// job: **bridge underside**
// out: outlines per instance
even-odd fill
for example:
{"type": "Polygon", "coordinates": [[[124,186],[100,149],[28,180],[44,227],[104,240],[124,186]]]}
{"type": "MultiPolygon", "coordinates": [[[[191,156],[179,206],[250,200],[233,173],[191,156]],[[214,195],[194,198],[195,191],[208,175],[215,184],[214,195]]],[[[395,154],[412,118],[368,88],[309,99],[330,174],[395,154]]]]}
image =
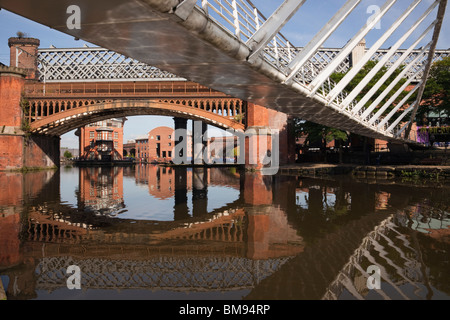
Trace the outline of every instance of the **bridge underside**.
{"type": "Polygon", "coordinates": [[[95,1],[81,0],[77,2],[82,12],[81,30],[67,28],[67,3],[44,0],[37,6],[33,0],[22,0],[19,5],[14,0],[0,0],[0,6],[6,9],[70,35],[109,49],[157,67],[235,97],[307,120],[370,137],[394,141],[395,137],[389,137],[362,123],[334,107],[326,106],[316,98],[310,98],[299,91],[282,84],[281,73],[260,57],[252,64],[248,63],[249,49],[240,41],[224,29],[209,20],[196,8],[185,22],[170,12],[179,4],[178,0],[163,1],[155,0],[121,0],[95,1]]]}

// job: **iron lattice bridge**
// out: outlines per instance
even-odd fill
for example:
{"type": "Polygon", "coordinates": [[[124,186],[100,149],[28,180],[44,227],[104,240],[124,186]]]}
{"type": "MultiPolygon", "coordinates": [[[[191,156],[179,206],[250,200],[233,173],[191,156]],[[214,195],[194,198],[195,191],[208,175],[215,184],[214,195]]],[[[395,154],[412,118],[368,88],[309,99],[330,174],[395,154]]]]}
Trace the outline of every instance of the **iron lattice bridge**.
{"type": "MultiPolygon", "coordinates": [[[[39,82],[44,83],[103,82],[170,81],[184,82],[189,80],[104,48],[91,47],[65,49],[51,48],[38,50],[38,66],[39,82]]],[[[400,61],[400,66],[405,67],[412,65],[405,72],[405,77],[413,83],[420,82],[423,75],[423,69],[426,56],[421,50],[414,50],[398,49],[392,54],[389,49],[379,49],[370,57],[369,61],[378,62],[386,58],[386,67],[391,67],[400,61]]],[[[320,48],[303,67],[296,78],[306,84],[310,83],[339,55],[341,48],[320,48]]],[[[277,38],[277,45],[267,48],[264,53],[267,59],[277,66],[286,66],[304,49],[293,47],[286,38],[281,41],[277,38]]],[[[352,67],[352,53],[349,53],[334,72],[347,73],[352,67]]],[[[438,61],[450,55],[450,50],[436,50],[433,61],[438,61]]],[[[368,51],[364,46],[364,53],[368,51]]]]}

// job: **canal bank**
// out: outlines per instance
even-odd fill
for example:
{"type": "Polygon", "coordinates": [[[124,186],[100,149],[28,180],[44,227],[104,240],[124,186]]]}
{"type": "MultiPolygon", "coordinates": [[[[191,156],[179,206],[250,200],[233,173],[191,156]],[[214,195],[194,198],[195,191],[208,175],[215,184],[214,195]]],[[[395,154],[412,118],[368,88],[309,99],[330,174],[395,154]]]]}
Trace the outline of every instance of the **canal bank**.
{"type": "Polygon", "coordinates": [[[349,164],[329,164],[305,163],[303,164],[295,164],[283,166],[280,167],[279,173],[285,175],[293,175],[309,177],[315,177],[341,175],[351,175],[360,178],[375,178],[379,179],[400,178],[423,178],[445,180],[450,180],[450,166],[436,166],[414,165],[391,165],[365,166],[349,164]]]}
{"type": "Polygon", "coordinates": [[[7,300],[7,297],[4,289],[3,284],[0,278],[0,301],[3,300],[7,300]]]}

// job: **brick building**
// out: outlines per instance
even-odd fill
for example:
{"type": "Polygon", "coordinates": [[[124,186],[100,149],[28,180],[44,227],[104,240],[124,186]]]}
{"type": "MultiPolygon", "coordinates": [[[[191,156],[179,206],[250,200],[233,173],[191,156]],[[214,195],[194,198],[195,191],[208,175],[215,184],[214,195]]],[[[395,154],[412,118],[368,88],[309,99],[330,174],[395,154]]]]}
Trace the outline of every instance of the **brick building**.
{"type": "Polygon", "coordinates": [[[144,137],[140,137],[136,138],[135,146],[136,154],[136,160],[140,161],[145,162],[149,160],[148,140],[148,136],[142,136],[144,137]]]}
{"type": "Polygon", "coordinates": [[[76,133],[79,137],[79,142],[80,158],[83,160],[95,160],[102,161],[123,160],[123,128],[126,118],[115,118],[93,123],[78,129],[76,133]]]}
{"type": "Polygon", "coordinates": [[[148,132],[148,139],[149,155],[150,159],[161,159],[159,158],[168,159],[172,159],[172,155],[174,147],[174,129],[167,127],[158,127],[148,132]]]}
{"type": "MultiPolygon", "coordinates": [[[[146,162],[159,161],[172,161],[175,143],[174,134],[174,129],[166,126],[162,126],[153,129],[145,136],[140,137],[136,139],[135,147],[136,153],[136,160],[146,162]]],[[[192,157],[192,137],[188,132],[187,151],[187,155],[188,159],[192,157]]]]}

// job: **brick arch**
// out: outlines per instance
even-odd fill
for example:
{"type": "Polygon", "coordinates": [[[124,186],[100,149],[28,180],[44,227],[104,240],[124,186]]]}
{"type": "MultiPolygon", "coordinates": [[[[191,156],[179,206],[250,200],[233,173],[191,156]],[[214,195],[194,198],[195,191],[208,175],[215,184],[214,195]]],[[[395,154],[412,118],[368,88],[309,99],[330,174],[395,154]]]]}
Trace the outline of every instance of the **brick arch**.
{"type": "MultiPolygon", "coordinates": [[[[155,115],[177,117],[195,120],[199,120],[222,129],[245,130],[245,125],[231,117],[222,116],[218,114],[198,108],[191,107],[187,105],[180,104],[155,100],[116,100],[114,101],[104,101],[93,104],[89,103],[62,111],[46,116],[31,123],[31,129],[33,133],[43,134],[55,136],[59,136],[78,128],[91,123],[115,117],[123,117],[139,115],[155,115]]],[[[81,103],[81,101],[76,102],[81,103]]]]}

